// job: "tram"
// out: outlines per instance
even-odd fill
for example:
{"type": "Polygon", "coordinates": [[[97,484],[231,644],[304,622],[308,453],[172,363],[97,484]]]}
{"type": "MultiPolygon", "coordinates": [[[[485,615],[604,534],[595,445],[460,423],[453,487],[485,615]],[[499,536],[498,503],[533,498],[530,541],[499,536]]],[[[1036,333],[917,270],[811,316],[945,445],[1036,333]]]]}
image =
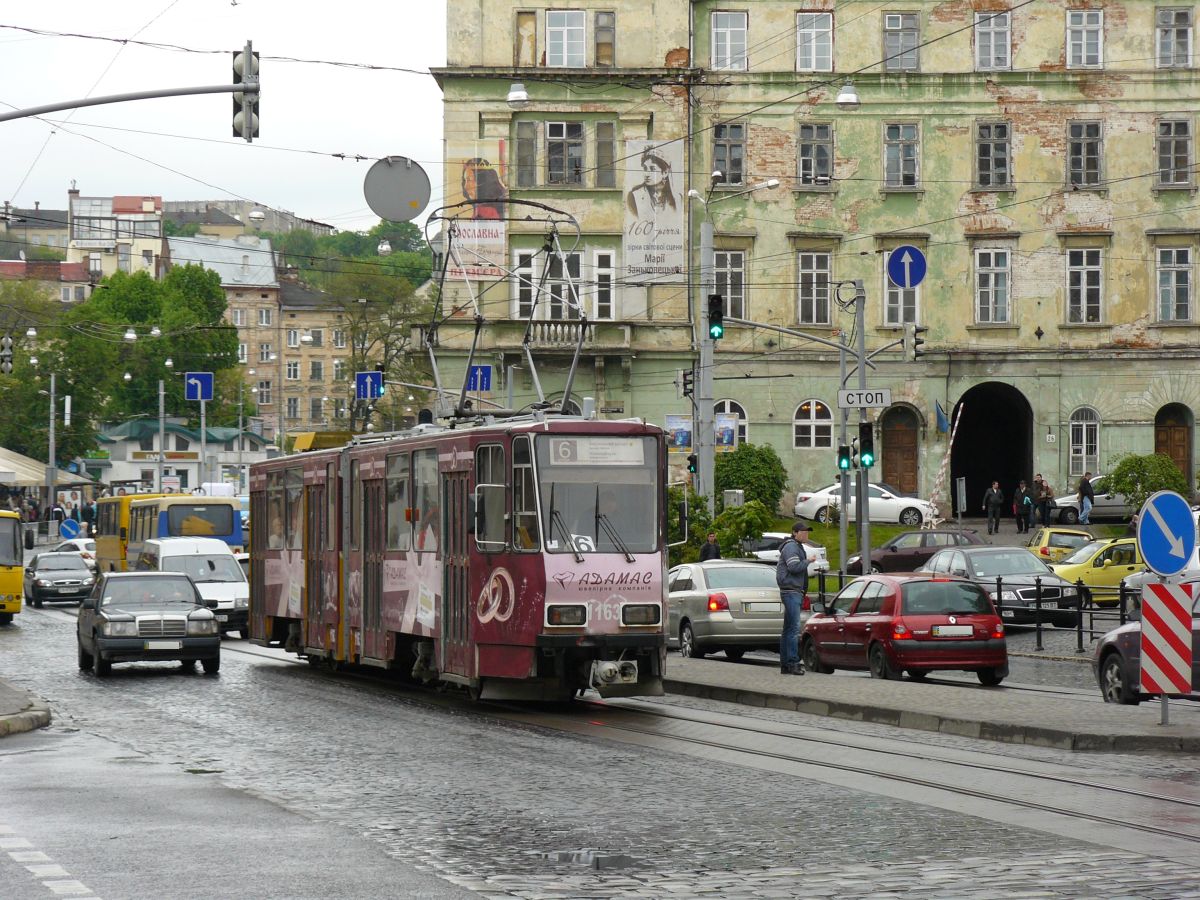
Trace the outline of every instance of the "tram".
{"type": "Polygon", "coordinates": [[[662,429],[637,420],[609,421],[537,411],[506,419],[419,425],[402,433],[360,436],[343,445],[268,460],[251,468],[251,640],[304,655],[313,664],[373,666],[419,682],[459,685],[481,699],[563,700],[591,687],[605,697],[662,694],[665,658],[667,449],[662,429]]]}

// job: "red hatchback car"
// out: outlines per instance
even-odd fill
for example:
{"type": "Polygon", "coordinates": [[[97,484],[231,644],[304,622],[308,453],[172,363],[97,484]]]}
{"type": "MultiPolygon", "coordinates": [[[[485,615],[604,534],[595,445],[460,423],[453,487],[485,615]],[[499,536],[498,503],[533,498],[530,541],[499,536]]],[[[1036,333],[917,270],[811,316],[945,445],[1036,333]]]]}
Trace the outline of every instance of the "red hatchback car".
{"type": "Polygon", "coordinates": [[[989,597],[981,587],[964,579],[925,575],[876,575],[851,581],[823,610],[818,606],[802,629],[800,653],[807,670],[827,674],[838,668],[868,670],[874,678],[895,679],[903,672],[918,681],[934,670],[964,670],[976,672],[982,685],[998,685],[1009,673],[1004,627],[989,597]]]}

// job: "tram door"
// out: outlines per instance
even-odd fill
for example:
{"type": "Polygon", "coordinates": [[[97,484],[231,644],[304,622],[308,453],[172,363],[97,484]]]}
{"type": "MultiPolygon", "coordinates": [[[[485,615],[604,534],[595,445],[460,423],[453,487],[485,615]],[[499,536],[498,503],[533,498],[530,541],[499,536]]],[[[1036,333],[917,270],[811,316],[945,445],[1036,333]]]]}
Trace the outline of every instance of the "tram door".
{"type": "Polygon", "coordinates": [[[391,658],[384,645],[385,639],[381,632],[383,569],[386,527],[385,517],[386,509],[384,482],[381,478],[364,482],[363,576],[362,594],[363,610],[363,655],[378,658],[391,658]]]}
{"type": "Polygon", "coordinates": [[[308,484],[305,493],[305,530],[303,547],[305,574],[305,588],[304,592],[306,607],[304,614],[307,632],[304,637],[305,647],[324,648],[321,626],[323,600],[322,579],[322,550],[324,546],[324,506],[326,486],[321,484],[308,484]]]}
{"type": "Polygon", "coordinates": [[[441,624],[441,670],[448,673],[469,676],[468,627],[468,612],[470,605],[468,594],[468,524],[469,472],[445,472],[442,482],[443,535],[441,545],[443,570],[441,624]]]}

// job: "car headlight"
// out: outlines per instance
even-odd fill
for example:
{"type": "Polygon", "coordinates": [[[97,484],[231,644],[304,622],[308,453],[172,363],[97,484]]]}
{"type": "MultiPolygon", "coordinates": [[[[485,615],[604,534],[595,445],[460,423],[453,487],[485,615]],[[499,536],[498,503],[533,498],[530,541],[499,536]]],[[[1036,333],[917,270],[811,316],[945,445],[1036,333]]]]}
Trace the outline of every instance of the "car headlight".
{"type": "Polygon", "coordinates": [[[207,617],[202,619],[189,619],[187,625],[187,634],[190,636],[197,636],[214,635],[218,633],[218,623],[213,617],[207,617]]]}
{"type": "Polygon", "coordinates": [[[1077,592],[1075,587],[1063,587],[1061,593],[1063,597],[1071,597],[1075,596],[1077,592]]]}
{"type": "Polygon", "coordinates": [[[240,609],[248,608],[248,597],[235,597],[235,608],[240,609]]]}
{"type": "Polygon", "coordinates": [[[101,626],[101,633],[107,636],[120,637],[137,637],[137,623],[132,620],[104,621],[101,626]]]}
{"type": "Polygon", "coordinates": [[[860,556],[855,555],[848,558],[846,562],[847,565],[857,564],[860,560],[860,556]]]}
{"type": "Polygon", "coordinates": [[[36,586],[41,587],[52,587],[53,583],[49,580],[40,578],[35,580],[36,586]]]}
{"type": "MultiPolygon", "coordinates": [[[[1014,603],[1018,601],[1018,596],[1015,591],[1003,590],[1000,594],[1000,603],[1014,603]]],[[[996,591],[989,591],[989,597],[995,602],[997,598],[996,591]]]]}

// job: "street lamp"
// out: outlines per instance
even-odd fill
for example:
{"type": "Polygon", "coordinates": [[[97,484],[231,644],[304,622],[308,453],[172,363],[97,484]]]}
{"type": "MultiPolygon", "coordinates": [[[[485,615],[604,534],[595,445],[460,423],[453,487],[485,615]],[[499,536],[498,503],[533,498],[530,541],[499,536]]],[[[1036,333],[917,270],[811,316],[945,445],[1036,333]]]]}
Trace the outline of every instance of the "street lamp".
{"type": "Polygon", "coordinates": [[[857,108],[860,104],[860,98],[852,83],[848,80],[840,90],[835,102],[837,106],[843,109],[850,109],[857,108]]]}
{"type": "Polygon", "coordinates": [[[513,82],[511,86],[506,98],[507,105],[514,110],[521,110],[529,106],[530,98],[522,82],[513,82]]]}

